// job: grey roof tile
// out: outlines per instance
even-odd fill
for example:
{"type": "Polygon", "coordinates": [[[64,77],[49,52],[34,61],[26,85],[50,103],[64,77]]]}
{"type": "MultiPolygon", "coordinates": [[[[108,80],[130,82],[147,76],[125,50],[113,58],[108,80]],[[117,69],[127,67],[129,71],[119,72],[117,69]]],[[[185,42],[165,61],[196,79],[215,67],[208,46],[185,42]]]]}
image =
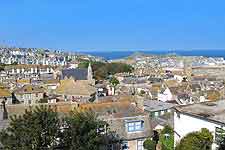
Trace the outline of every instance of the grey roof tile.
{"type": "Polygon", "coordinates": [[[75,69],[63,69],[62,72],[62,79],[66,78],[65,77],[69,78],[72,77],[77,80],[87,80],[88,73],[88,69],[82,68],[83,69],[77,68],[75,69]]]}

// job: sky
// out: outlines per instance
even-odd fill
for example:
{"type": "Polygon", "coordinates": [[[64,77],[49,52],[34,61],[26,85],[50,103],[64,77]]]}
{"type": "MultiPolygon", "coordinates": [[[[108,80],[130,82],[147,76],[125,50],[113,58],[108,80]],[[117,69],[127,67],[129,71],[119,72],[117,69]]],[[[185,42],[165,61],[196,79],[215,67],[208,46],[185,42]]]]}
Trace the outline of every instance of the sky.
{"type": "Polygon", "coordinates": [[[178,49],[182,50],[201,49],[221,49],[225,50],[225,0],[0,0],[0,46],[33,47],[71,50],[88,51],[101,50],[101,51],[124,50],[157,50],[178,49]]]}

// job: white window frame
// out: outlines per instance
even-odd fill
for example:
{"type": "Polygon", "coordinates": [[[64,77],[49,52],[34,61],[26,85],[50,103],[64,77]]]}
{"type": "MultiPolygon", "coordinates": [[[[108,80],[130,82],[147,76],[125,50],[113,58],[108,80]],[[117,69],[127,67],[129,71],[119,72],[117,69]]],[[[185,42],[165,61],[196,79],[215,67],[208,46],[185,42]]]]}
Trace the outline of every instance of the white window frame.
{"type": "Polygon", "coordinates": [[[137,150],[144,150],[144,149],[143,145],[144,141],[142,138],[141,140],[137,140],[137,150]]]}
{"type": "Polygon", "coordinates": [[[135,121],[127,122],[126,124],[128,133],[129,132],[134,132],[143,131],[144,127],[144,121],[140,120],[141,121],[135,121]]]}

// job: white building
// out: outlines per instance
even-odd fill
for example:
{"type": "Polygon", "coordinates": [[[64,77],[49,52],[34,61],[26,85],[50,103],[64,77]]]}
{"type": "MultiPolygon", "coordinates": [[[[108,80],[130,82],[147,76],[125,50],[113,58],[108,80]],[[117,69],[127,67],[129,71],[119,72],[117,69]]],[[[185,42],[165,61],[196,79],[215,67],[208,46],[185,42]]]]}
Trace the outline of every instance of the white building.
{"type": "Polygon", "coordinates": [[[212,146],[212,150],[216,150],[218,146],[218,142],[220,138],[219,130],[224,130],[225,132],[225,100],[220,100],[222,101],[212,102],[207,102],[189,105],[176,107],[174,113],[174,128],[175,134],[174,132],[175,138],[175,145],[186,135],[191,132],[198,131],[199,131],[203,128],[207,128],[212,134],[214,137],[214,142],[212,146]]]}
{"type": "Polygon", "coordinates": [[[159,93],[158,94],[158,100],[164,102],[170,101],[173,100],[173,96],[169,88],[167,87],[159,93]]]}

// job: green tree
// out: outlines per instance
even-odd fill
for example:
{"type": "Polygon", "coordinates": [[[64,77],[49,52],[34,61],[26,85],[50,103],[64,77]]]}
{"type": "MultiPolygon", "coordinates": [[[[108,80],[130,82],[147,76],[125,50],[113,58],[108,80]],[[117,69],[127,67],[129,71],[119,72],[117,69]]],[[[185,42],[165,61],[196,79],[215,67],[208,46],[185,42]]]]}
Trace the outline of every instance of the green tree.
{"type": "Polygon", "coordinates": [[[35,108],[33,111],[25,111],[24,115],[16,116],[11,117],[10,125],[7,129],[0,132],[0,140],[3,145],[5,150],[51,150],[55,149],[78,150],[98,150],[105,149],[110,144],[118,144],[120,141],[119,137],[114,132],[108,131],[108,124],[105,122],[98,119],[96,115],[92,112],[83,112],[73,111],[67,116],[61,115],[61,119],[58,118],[58,113],[54,111],[49,107],[45,106],[35,108]]]}
{"type": "Polygon", "coordinates": [[[111,77],[109,81],[110,83],[114,88],[114,92],[115,94],[116,87],[119,83],[119,81],[117,80],[118,79],[114,77],[114,76],[112,77],[111,77]]]}
{"type": "Polygon", "coordinates": [[[78,66],[80,68],[88,68],[89,62],[90,61],[83,61],[79,63],[78,66]]]}
{"type": "Polygon", "coordinates": [[[140,93],[141,96],[143,96],[147,93],[143,90],[141,90],[140,93]]]}
{"type": "Polygon", "coordinates": [[[205,128],[202,128],[201,131],[193,132],[188,134],[184,137],[183,137],[178,145],[177,144],[176,150],[211,150],[211,148],[213,141],[213,136],[209,130],[205,128]]]}
{"type": "Polygon", "coordinates": [[[168,125],[167,124],[161,132],[160,137],[160,143],[162,147],[161,149],[164,150],[173,150],[174,148],[174,136],[173,129],[168,125]]]}
{"type": "Polygon", "coordinates": [[[42,103],[48,103],[48,98],[46,97],[42,98],[37,102],[42,103]]]}
{"type": "Polygon", "coordinates": [[[225,130],[222,128],[216,128],[216,134],[215,132],[216,136],[215,134],[216,138],[216,140],[215,138],[217,145],[218,143],[219,147],[218,150],[224,150],[225,148],[225,130]]]}
{"type": "Polygon", "coordinates": [[[14,62],[10,65],[18,65],[18,62],[14,62]]]}
{"type": "Polygon", "coordinates": [[[114,77],[110,78],[110,81],[109,81],[112,86],[115,87],[119,84],[119,81],[117,80],[118,79],[113,76],[114,77]]]}
{"type": "Polygon", "coordinates": [[[87,68],[90,62],[92,65],[92,69],[94,73],[94,78],[98,80],[102,80],[107,78],[109,75],[113,75],[117,73],[127,72],[131,72],[133,71],[133,67],[129,65],[122,63],[106,63],[95,61],[91,61],[91,62],[86,60],[82,60],[79,64],[78,67],[81,68],[87,68]]]}
{"type": "Polygon", "coordinates": [[[143,147],[147,150],[155,150],[156,149],[156,145],[155,141],[154,141],[149,138],[145,140],[143,144],[143,147]]]}
{"type": "Polygon", "coordinates": [[[32,111],[24,111],[26,112],[22,115],[16,116],[11,117],[11,120],[10,125],[7,129],[0,132],[0,140],[4,146],[4,149],[9,150],[35,150],[52,149],[57,142],[57,135],[59,127],[59,120],[56,112],[55,112],[51,109],[49,107],[41,106],[42,107],[37,107],[32,111]]]}
{"type": "Polygon", "coordinates": [[[86,112],[82,112],[74,111],[70,113],[70,116],[65,118],[64,122],[65,126],[64,131],[61,137],[61,142],[64,148],[70,150],[97,150],[104,149],[106,148],[108,144],[117,143],[120,139],[115,137],[113,133],[107,132],[108,124],[105,122],[97,119],[97,117],[94,113],[90,111],[86,112]]]}

